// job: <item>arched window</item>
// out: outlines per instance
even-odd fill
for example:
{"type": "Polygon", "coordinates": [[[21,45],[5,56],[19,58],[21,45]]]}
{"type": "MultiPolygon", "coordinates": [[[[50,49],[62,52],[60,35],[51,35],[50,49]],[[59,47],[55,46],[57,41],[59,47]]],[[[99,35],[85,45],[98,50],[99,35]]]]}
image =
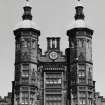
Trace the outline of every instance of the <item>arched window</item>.
{"type": "Polygon", "coordinates": [[[32,40],[32,48],[36,48],[36,44],[35,40],[32,40]]]}

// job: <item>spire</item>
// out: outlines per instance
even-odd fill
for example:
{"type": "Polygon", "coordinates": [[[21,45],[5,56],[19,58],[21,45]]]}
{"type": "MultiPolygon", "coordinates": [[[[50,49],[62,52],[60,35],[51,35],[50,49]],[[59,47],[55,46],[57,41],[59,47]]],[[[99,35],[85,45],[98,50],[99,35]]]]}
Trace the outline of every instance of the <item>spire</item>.
{"type": "Polygon", "coordinates": [[[83,7],[80,2],[82,1],[78,0],[77,1],[77,6],[74,8],[76,9],[75,20],[84,20],[85,17],[83,11],[83,7]]]}
{"type": "Polygon", "coordinates": [[[22,17],[24,21],[25,20],[32,20],[32,16],[31,11],[32,8],[29,4],[29,0],[26,0],[26,4],[24,8],[22,9],[24,9],[24,13],[22,17]]]}

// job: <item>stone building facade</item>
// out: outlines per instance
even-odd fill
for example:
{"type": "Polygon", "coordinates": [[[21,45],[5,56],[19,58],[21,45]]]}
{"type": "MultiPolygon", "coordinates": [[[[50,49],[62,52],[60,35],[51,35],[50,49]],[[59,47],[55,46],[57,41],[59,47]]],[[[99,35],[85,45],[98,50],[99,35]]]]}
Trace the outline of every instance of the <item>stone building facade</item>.
{"type": "Polygon", "coordinates": [[[80,0],[77,1],[78,5],[75,6],[76,12],[74,18],[75,18],[75,22],[74,27],[68,30],[67,29],[67,34],[69,43],[69,47],[65,49],[65,53],[64,55],[60,49],[60,37],[47,37],[47,48],[46,52],[42,55],[42,50],[44,50],[39,47],[39,41],[40,31],[38,27],[36,26],[32,20],[32,16],[31,11],[32,7],[29,5],[29,1],[27,0],[25,5],[24,8],[24,13],[22,17],[23,21],[18,24],[17,25],[14,31],[15,41],[15,77],[13,82],[12,83],[12,87],[11,104],[9,99],[7,98],[3,105],[37,105],[104,105],[105,103],[105,99],[97,94],[96,95],[95,88],[95,82],[93,79],[93,72],[92,51],[92,40],[93,30],[87,27],[86,26],[85,21],[85,17],[83,11],[83,7],[80,3],[80,0]]]}

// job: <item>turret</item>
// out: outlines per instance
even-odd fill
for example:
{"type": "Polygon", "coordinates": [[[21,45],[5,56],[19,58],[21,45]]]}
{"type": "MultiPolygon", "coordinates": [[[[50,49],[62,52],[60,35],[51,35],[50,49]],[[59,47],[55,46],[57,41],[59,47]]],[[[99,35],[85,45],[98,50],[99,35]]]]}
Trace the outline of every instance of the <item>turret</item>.
{"type": "Polygon", "coordinates": [[[26,104],[30,105],[34,105],[38,100],[37,101],[37,96],[39,88],[38,77],[38,72],[37,68],[38,64],[38,40],[40,33],[40,32],[37,27],[32,20],[32,16],[31,11],[32,7],[29,5],[29,1],[27,0],[26,0],[26,4],[23,9],[24,9],[24,13],[22,17],[22,22],[18,23],[15,28],[14,32],[15,38],[15,42],[16,46],[15,51],[15,78],[13,84],[12,94],[14,98],[14,102],[11,103],[14,103],[16,105],[26,105],[26,104]]]}
{"type": "Polygon", "coordinates": [[[67,30],[67,35],[69,38],[69,48],[66,50],[69,51],[65,53],[67,53],[67,58],[71,59],[66,61],[69,61],[68,70],[68,75],[69,73],[68,79],[68,83],[70,88],[68,88],[69,90],[67,91],[71,93],[67,93],[71,96],[67,96],[70,97],[67,99],[71,101],[69,102],[68,100],[68,102],[73,104],[76,105],[93,105],[93,101],[94,95],[93,96],[94,91],[93,76],[93,70],[92,53],[92,40],[93,30],[87,27],[86,26],[85,21],[85,17],[83,11],[83,7],[80,0],[78,0],[75,9],[76,9],[76,13],[74,17],[75,19],[75,24],[73,28],[69,30],[67,30]]]}

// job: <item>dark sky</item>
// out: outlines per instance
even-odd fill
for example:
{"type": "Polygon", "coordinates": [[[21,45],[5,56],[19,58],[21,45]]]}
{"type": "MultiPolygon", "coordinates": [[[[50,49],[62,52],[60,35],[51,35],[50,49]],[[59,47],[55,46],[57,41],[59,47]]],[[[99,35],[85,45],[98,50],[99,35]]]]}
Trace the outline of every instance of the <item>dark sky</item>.
{"type": "MultiPolygon", "coordinates": [[[[67,28],[68,29],[70,29],[73,23],[74,19],[75,9],[74,10],[75,4],[75,0],[30,0],[30,4],[32,5],[32,13],[34,17],[33,20],[40,27],[41,35],[39,39],[40,45],[44,50],[45,52],[46,46],[46,37],[49,36],[59,36],[62,38],[61,41],[62,44],[61,49],[64,51],[68,44],[68,39],[66,35],[67,28]]],[[[7,94],[7,92],[11,91],[12,85],[11,87],[11,82],[14,78],[14,72],[15,46],[15,42],[13,32],[15,25],[21,21],[21,17],[23,13],[23,9],[22,8],[25,4],[25,0],[0,0],[0,49],[0,95],[3,96],[7,94]]],[[[93,50],[93,64],[94,62],[93,68],[94,80],[96,80],[96,90],[101,92],[101,95],[105,96],[105,82],[104,84],[105,75],[104,77],[105,72],[104,68],[105,63],[104,59],[105,59],[105,14],[105,0],[81,0],[85,8],[84,9],[84,13],[86,17],[86,22],[87,26],[88,26],[94,30],[93,41],[93,46],[92,44],[93,50]]]]}

